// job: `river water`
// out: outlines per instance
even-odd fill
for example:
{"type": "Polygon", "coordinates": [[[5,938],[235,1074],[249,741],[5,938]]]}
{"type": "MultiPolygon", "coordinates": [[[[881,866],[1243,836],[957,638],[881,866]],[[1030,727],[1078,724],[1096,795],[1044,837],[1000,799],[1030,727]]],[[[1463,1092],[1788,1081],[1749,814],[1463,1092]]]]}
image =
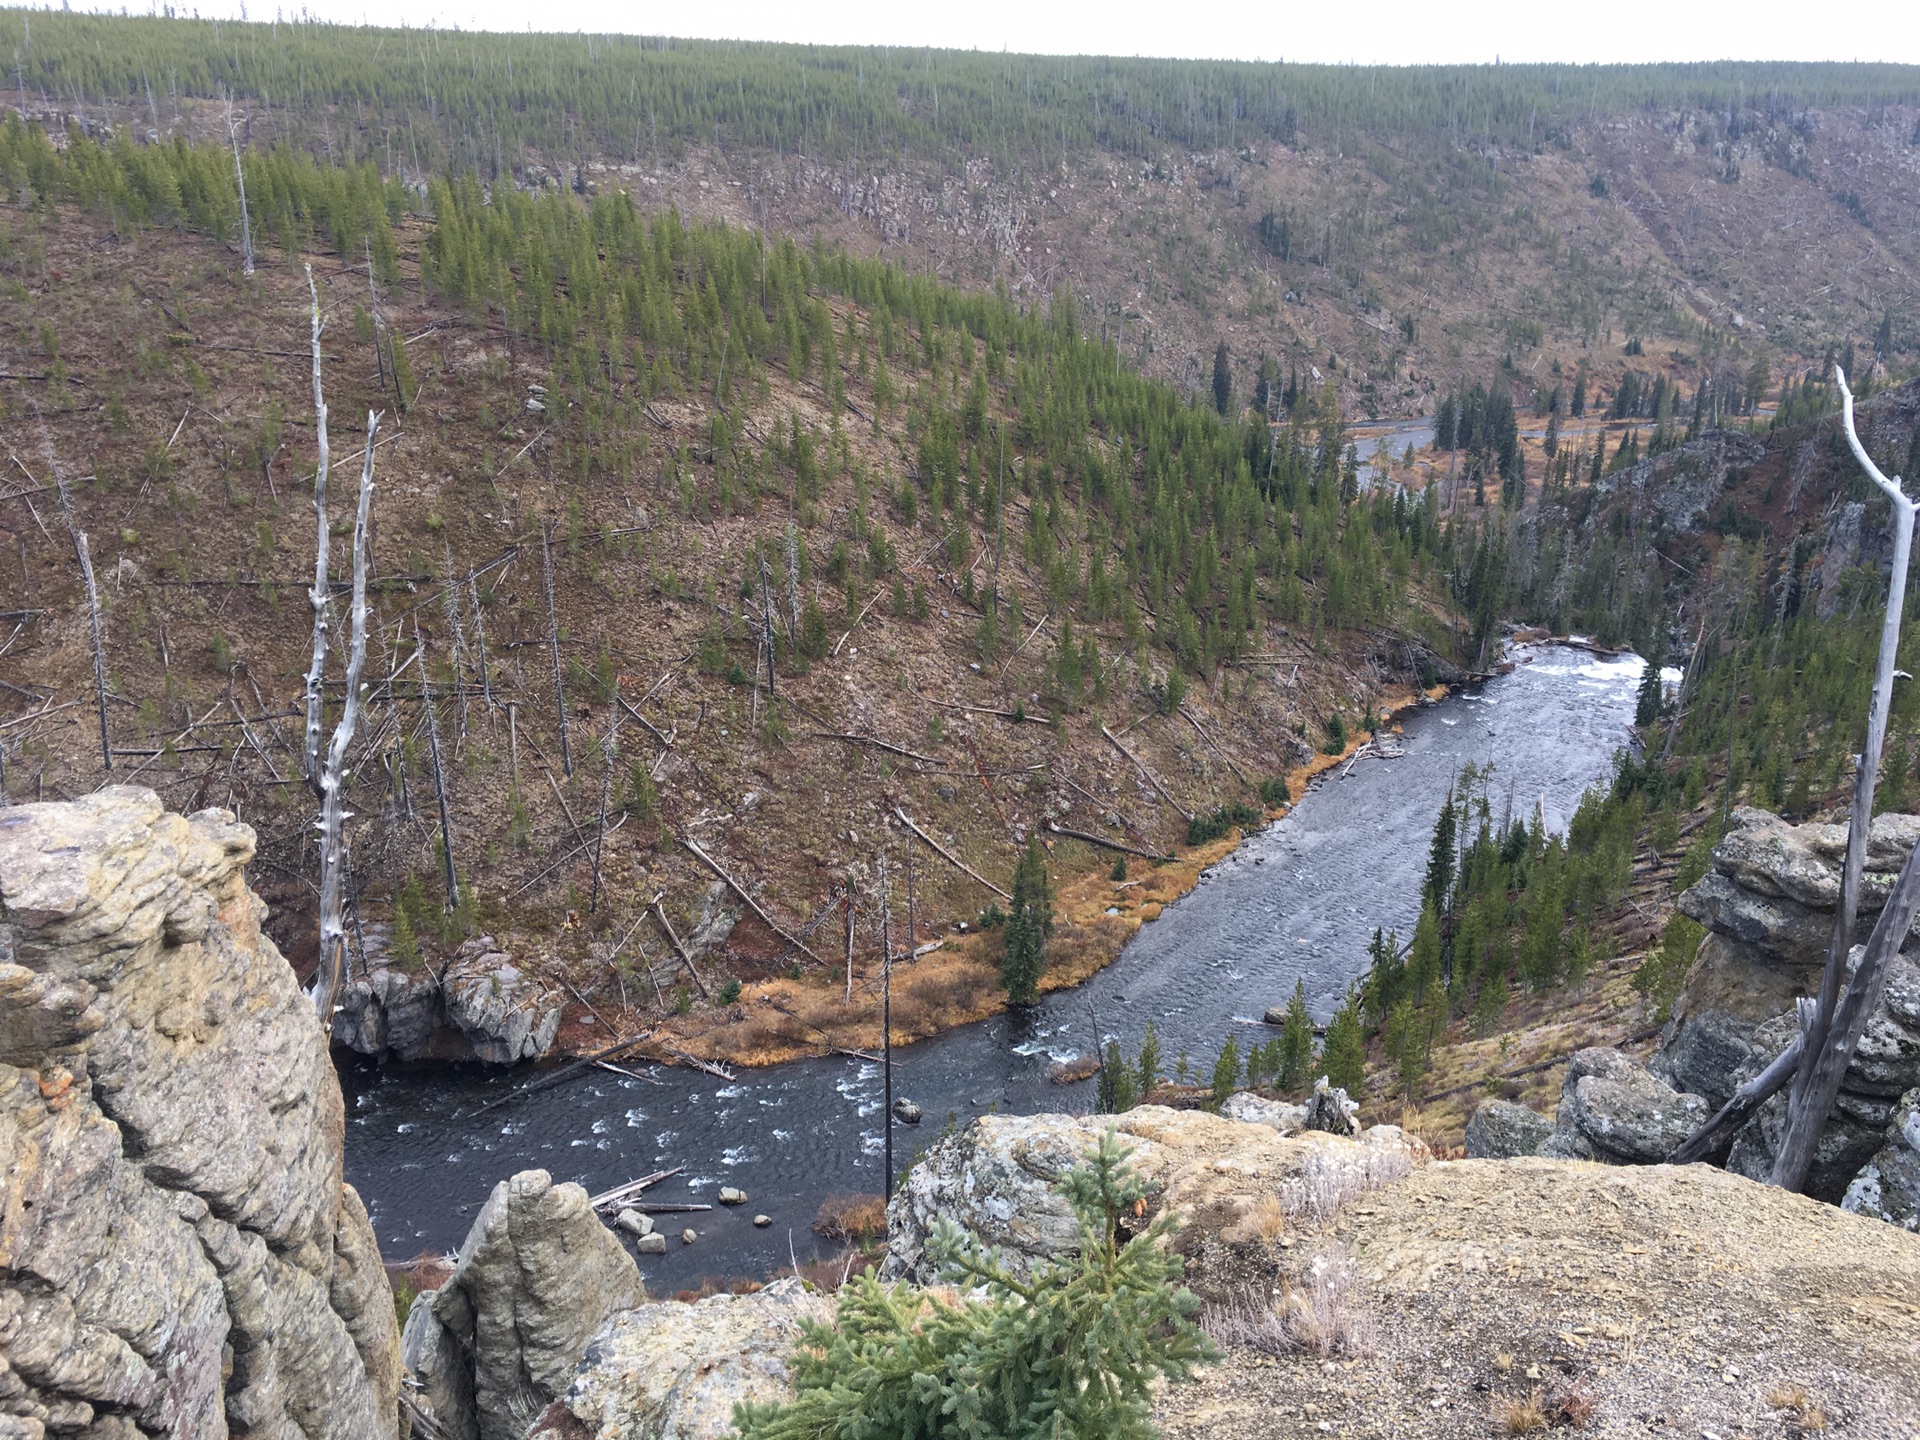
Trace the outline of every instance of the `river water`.
{"type": "MultiPolygon", "coordinates": [[[[1365,966],[1374,926],[1411,933],[1433,819],[1453,777],[1465,762],[1494,767],[1491,796],[1520,815],[1543,805],[1551,829],[1563,829],[1585,788],[1608,775],[1613,754],[1626,743],[1642,662],[1565,647],[1516,648],[1512,672],[1406,717],[1402,758],[1364,759],[1317,783],[1285,819],[1250,839],[1132,941],[1115,963],[1079,989],[1052,996],[1026,1016],[1003,1016],[896,1051],[895,1092],[923,1106],[921,1126],[894,1126],[899,1169],[946,1124],[987,1112],[1085,1111],[1093,1106],[1093,1082],[1057,1087],[1047,1079],[1052,1060],[1090,1049],[1095,1026],[1133,1052],[1150,1018],[1169,1066],[1185,1051],[1205,1074],[1229,1032],[1246,1044],[1273,1034],[1259,1020],[1267,1006],[1286,1002],[1300,979],[1316,1019],[1324,1021],[1365,966]]],[[[648,1191],[650,1202],[711,1202],[722,1184],[747,1190],[747,1206],[659,1219],[673,1236],[689,1225],[700,1238],[640,1262],[653,1293],[696,1283],[700,1276],[757,1276],[824,1248],[808,1226],[831,1194],[882,1189],[882,1082],[876,1065],[837,1057],[743,1071],[734,1083],[670,1066],[644,1071],[646,1081],[596,1071],[478,1115],[476,1109],[529,1078],[531,1072],[342,1062],[348,1108],[347,1177],[361,1192],[389,1260],[456,1249],[495,1182],[532,1166],[598,1191],[655,1170],[684,1165],[685,1173],[648,1191]],[[756,1211],[773,1217],[770,1229],[752,1227],[756,1211]]]]}

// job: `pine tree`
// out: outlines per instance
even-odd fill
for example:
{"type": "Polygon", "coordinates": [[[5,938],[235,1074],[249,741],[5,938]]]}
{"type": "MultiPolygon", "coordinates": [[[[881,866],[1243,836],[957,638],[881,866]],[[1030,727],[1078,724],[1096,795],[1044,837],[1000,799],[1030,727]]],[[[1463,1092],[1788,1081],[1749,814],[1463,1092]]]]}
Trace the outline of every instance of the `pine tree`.
{"type": "Polygon", "coordinates": [[[1006,953],[1002,966],[1002,981],[1012,1005],[1024,1007],[1038,1003],[1038,983],[1046,964],[1045,945],[1053,927],[1051,891],[1043,850],[1034,836],[1024,851],[1014,877],[1011,906],[1005,928],[1006,953]]]}
{"type": "Polygon", "coordinates": [[[1212,390],[1216,410],[1223,418],[1230,413],[1232,395],[1232,385],[1228,347],[1223,340],[1217,347],[1213,363],[1212,390]]]}
{"type": "Polygon", "coordinates": [[[1653,659],[1647,659],[1638,690],[1636,702],[1635,724],[1643,728],[1653,725],[1658,720],[1663,700],[1663,692],[1660,667],[1653,659]]]}
{"type": "Polygon", "coordinates": [[[1436,910],[1445,910],[1452,890],[1456,853],[1457,820],[1454,789],[1451,784],[1446,799],[1436,819],[1431,841],[1423,893],[1436,910]]]}
{"type": "Polygon", "coordinates": [[[1232,1094],[1241,1071],[1241,1058],[1236,1039],[1230,1034],[1227,1038],[1214,1067],[1212,1077],[1212,1094],[1216,1104],[1222,1103],[1232,1094]]]}
{"type": "Polygon", "coordinates": [[[1117,1114],[1131,1109],[1137,1102],[1139,1093],[1134,1068],[1124,1059],[1118,1039],[1109,1041],[1101,1067],[1098,1073],[1096,1107],[1100,1113],[1117,1114]]]}
{"type": "Polygon", "coordinates": [[[1297,979],[1294,993],[1289,1002],[1278,1045],[1280,1049],[1277,1077],[1279,1088],[1291,1091],[1304,1083],[1312,1060],[1313,1032],[1311,1017],[1305,1002],[1303,980],[1297,979]]]}
{"type": "Polygon", "coordinates": [[[1365,1087],[1365,1047],[1357,997],[1350,991],[1327,1030],[1318,1068],[1332,1086],[1345,1090],[1350,1098],[1362,1098],[1365,1087]]]}
{"type": "Polygon", "coordinates": [[[1143,1097],[1151,1093],[1161,1079],[1160,1066],[1162,1062],[1154,1023],[1148,1020],[1139,1053],[1137,1071],[1139,1092],[1143,1097]]]}
{"type": "Polygon", "coordinates": [[[1070,1171],[1060,1187],[1076,1215],[1082,1242],[1055,1261],[1041,1263],[1030,1278],[1009,1273],[996,1256],[943,1218],[927,1247],[961,1289],[985,1293],[967,1304],[946,1304],[913,1287],[883,1285],[872,1268],[840,1291],[833,1323],[805,1322],[793,1361],[794,1396],[786,1403],[738,1405],[733,1418],[742,1440],[819,1440],[827,1436],[989,1435],[1011,1440],[1149,1440],[1158,1433],[1151,1421],[1151,1392],[1157,1378],[1185,1379],[1196,1364],[1219,1356],[1191,1319],[1200,1302],[1176,1282],[1183,1262],[1167,1241],[1177,1221],[1166,1211],[1122,1244],[1121,1218],[1142,1214],[1149,1191],[1126,1166],[1127,1155],[1110,1128],[1086,1163],[1070,1171]]]}

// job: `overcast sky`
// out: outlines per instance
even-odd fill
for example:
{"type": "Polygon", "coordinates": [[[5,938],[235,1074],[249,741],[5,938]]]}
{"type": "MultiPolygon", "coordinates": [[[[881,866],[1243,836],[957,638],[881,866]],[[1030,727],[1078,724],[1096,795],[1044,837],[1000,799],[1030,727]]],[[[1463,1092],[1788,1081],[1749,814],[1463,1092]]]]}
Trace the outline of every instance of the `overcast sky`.
{"type": "MultiPolygon", "coordinates": [[[[404,0],[293,0],[174,0],[181,12],[262,19],[306,13],[326,20],[491,29],[581,30],[804,42],[932,46],[1049,53],[1084,53],[1368,63],[1535,61],[1612,62],[1730,59],[1873,60],[1920,64],[1920,0],[1861,0],[1829,7],[1800,0],[1681,0],[1678,4],[1575,4],[1560,0],[1369,0],[1233,3],[1229,0],[1079,0],[971,0],[938,4],[898,0],[729,0],[725,3],[650,5],[620,0],[404,0]]],[[[78,1],[76,8],[141,11],[146,5],[78,1]]]]}

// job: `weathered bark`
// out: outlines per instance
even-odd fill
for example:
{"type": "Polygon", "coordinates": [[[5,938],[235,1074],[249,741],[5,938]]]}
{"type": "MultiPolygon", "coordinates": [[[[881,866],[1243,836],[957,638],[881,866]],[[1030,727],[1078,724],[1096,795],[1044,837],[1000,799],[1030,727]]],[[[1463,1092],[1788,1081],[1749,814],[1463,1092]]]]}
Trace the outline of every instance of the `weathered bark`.
{"type": "Polygon", "coordinates": [[[1883,984],[1885,963],[1904,941],[1916,901],[1920,901],[1920,875],[1910,855],[1843,999],[1841,993],[1863,872],[1876,782],[1891,703],[1915,519],[1915,503],[1905,495],[1898,478],[1887,479],[1860,444],[1853,416],[1853,397],[1843,372],[1836,366],[1836,381],[1842,397],[1844,431],[1860,466],[1891,501],[1895,529],[1889,584],[1865,744],[1860,754],[1839,902],[1818,998],[1799,1012],[1803,1050],[1812,1063],[1801,1066],[1793,1080],[1786,1128],[1771,1178],[1774,1184],[1796,1191],[1804,1188],[1816,1149],[1875,997],[1883,984]]]}
{"type": "Polygon", "coordinates": [[[255,269],[255,260],[251,239],[250,216],[244,183],[244,176],[236,129],[233,118],[231,97],[229,94],[226,117],[236,174],[236,181],[241,211],[244,264],[243,269],[245,275],[252,276],[255,269]]]}
{"type": "Polygon", "coordinates": [[[361,715],[367,626],[367,545],[374,488],[374,449],[380,414],[370,411],[353,540],[352,607],[342,713],[336,725],[319,778],[321,797],[320,963],[316,971],[315,1002],[323,1027],[331,1028],[334,998],[344,980],[346,941],[343,894],[346,860],[344,790],[349,777],[345,762],[361,715]]]}
{"type": "Polygon", "coordinates": [[[552,574],[551,541],[552,526],[549,522],[541,527],[543,578],[544,597],[549,621],[548,641],[551,654],[563,773],[570,778],[573,772],[563,674],[560,660],[557,617],[552,574]]]}
{"type": "Polygon", "coordinates": [[[313,505],[316,521],[315,580],[308,597],[313,614],[313,625],[310,667],[305,678],[305,734],[302,758],[302,770],[311,788],[324,799],[321,776],[323,702],[323,678],[328,642],[330,597],[329,566],[330,535],[327,496],[330,467],[328,412],[323,395],[321,338],[323,330],[316,284],[309,264],[307,274],[311,300],[312,387],[314,396],[317,460],[313,505]]]}

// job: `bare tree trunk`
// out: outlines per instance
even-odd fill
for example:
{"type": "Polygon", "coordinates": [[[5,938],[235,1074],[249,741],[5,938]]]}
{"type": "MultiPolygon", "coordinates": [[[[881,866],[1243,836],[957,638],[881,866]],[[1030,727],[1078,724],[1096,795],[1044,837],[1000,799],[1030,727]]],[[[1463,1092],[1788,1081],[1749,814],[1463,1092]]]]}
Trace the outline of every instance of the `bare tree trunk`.
{"type": "MultiPolygon", "coordinates": [[[[446,913],[452,913],[458,901],[457,875],[453,853],[449,803],[442,762],[434,700],[423,650],[420,659],[422,700],[428,726],[429,754],[435,787],[441,832],[442,863],[446,913]]],[[[420,644],[416,620],[416,645],[420,644]]]]}
{"type": "Polygon", "coordinates": [[[367,613],[367,539],[371,523],[375,442],[380,414],[370,411],[353,540],[352,610],[342,712],[318,778],[322,802],[320,858],[320,950],[315,985],[315,1006],[323,1028],[330,1032],[335,999],[345,974],[346,937],[343,898],[346,857],[344,790],[350,776],[345,764],[363,706],[362,681],[366,651],[367,613]]]}
{"type": "Polygon", "coordinates": [[[469,580],[476,633],[478,668],[483,702],[490,714],[494,707],[494,700],[492,696],[485,645],[483,612],[476,578],[469,580]]]}
{"type": "Polygon", "coordinates": [[[302,761],[303,774],[317,795],[324,797],[321,781],[323,698],[322,680],[327,654],[330,604],[329,567],[330,536],[327,497],[330,463],[327,408],[324,401],[321,368],[322,319],[311,265],[306,267],[312,305],[311,318],[312,376],[315,411],[317,461],[313,506],[317,522],[315,576],[309,599],[313,614],[311,661],[305,680],[305,734],[302,761]]]}
{"type": "Polygon", "coordinates": [[[244,274],[251,277],[255,270],[254,253],[251,240],[250,217],[244,184],[244,176],[236,130],[233,119],[231,93],[228,95],[226,117],[234,161],[239,199],[242,215],[244,274]]]}
{"type": "Polygon", "coordinates": [[[552,522],[547,522],[541,528],[544,596],[549,620],[549,645],[551,653],[563,773],[570,778],[573,772],[570,749],[565,691],[558,644],[557,612],[555,603],[552,570],[551,547],[552,522]]]}
{"type": "Polygon", "coordinates": [[[1892,502],[1895,531],[1889,585],[1865,745],[1860,755],[1839,902],[1819,995],[1798,1007],[1803,1053],[1811,1062],[1800,1066],[1790,1093],[1788,1122],[1771,1178],[1774,1184],[1796,1191],[1804,1188],[1817,1145],[1864,1026],[1871,1000],[1882,985],[1886,959],[1899,949],[1912,917],[1916,864],[1910,856],[1842,1001],[1840,996],[1866,856],[1875,787],[1891,702],[1916,510],[1897,478],[1889,480],[1863,449],[1854,424],[1853,397],[1843,372],[1836,367],[1836,380],[1842,396],[1845,434],[1859,464],[1892,502]],[[1879,942],[1903,900],[1905,917],[1893,932],[1890,945],[1879,942]]]}
{"type": "Polygon", "coordinates": [[[108,730],[108,696],[104,663],[103,630],[96,579],[87,534],[76,522],[66,481],[53,447],[51,435],[41,417],[42,439],[49,467],[53,475],[57,497],[82,576],[89,612],[91,649],[94,673],[103,770],[112,772],[112,755],[108,730]]]}
{"type": "Polygon", "coordinates": [[[601,885],[603,852],[612,787],[612,777],[618,754],[619,707],[615,706],[603,750],[603,780],[594,848],[593,871],[588,910],[591,914],[596,908],[601,885]]]}

